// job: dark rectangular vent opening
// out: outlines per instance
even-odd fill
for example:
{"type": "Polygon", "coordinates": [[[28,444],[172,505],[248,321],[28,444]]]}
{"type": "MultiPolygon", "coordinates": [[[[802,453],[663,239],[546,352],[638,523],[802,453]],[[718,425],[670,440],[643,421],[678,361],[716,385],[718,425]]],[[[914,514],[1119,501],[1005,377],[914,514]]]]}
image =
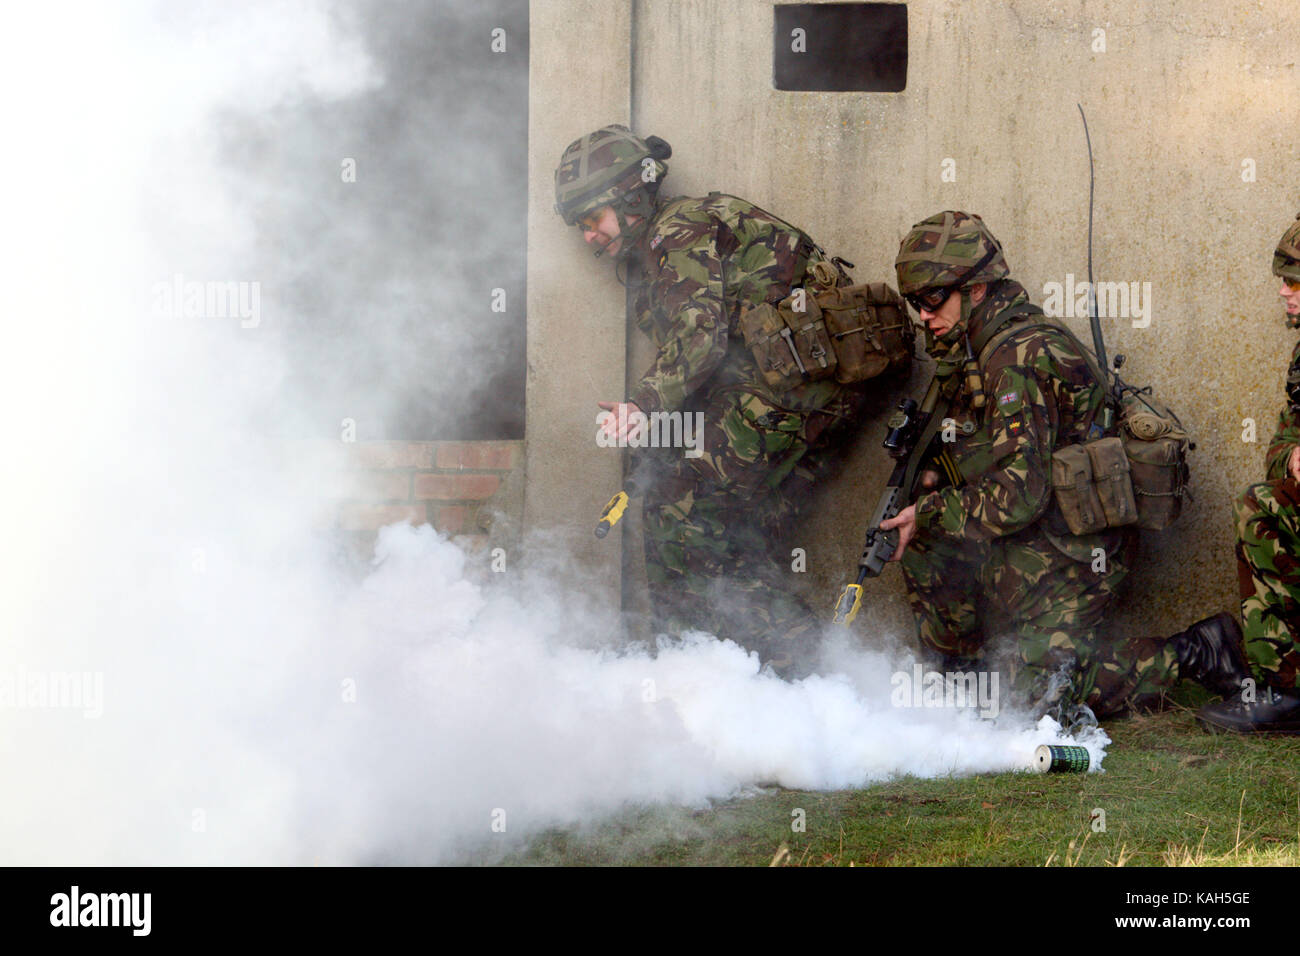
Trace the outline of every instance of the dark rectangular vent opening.
{"type": "Polygon", "coordinates": [[[775,5],[774,60],[774,88],[787,91],[866,92],[900,92],[906,88],[908,37],[906,4],[880,3],[803,3],[775,5]]]}

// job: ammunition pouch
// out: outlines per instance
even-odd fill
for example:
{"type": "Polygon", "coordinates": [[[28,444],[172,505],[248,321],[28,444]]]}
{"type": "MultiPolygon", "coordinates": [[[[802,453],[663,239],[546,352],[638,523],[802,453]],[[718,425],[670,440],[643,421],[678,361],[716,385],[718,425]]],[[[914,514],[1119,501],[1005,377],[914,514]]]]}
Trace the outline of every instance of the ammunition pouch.
{"type": "Polygon", "coordinates": [[[802,384],[834,376],[838,383],[850,384],[871,379],[887,371],[906,369],[911,363],[915,335],[900,295],[886,284],[834,285],[833,273],[819,262],[809,271],[810,282],[782,300],[746,308],[739,317],[739,327],[766,383],[776,391],[787,391],[802,384]],[[815,284],[826,279],[826,287],[815,284]]]}
{"type": "Polygon", "coordinates": [[[1136,523],[1139,518],[1129,462],[1121,438],[1107,437],[1085,443],[1069,445],[1057,449],[1052,453],[1051,480],[1057,504],[1071,533],[1075,535],[1093,534],[1109,528],[1124,527],[1136,523]]]}
{"type": "Polygon", "coordinates": [[[1165,407],[1150,399],[1126,393],[1120,409],[1120,436],[1058,448],[1053,452],[1051,478],[1056,501],[1072,534],[1080,535],[1131,525],[1148,530],[1165,530],[1180,514],[1185,500],[1191,498],[1187,454],[1191,443],[1177,418],[1165,407]]]}

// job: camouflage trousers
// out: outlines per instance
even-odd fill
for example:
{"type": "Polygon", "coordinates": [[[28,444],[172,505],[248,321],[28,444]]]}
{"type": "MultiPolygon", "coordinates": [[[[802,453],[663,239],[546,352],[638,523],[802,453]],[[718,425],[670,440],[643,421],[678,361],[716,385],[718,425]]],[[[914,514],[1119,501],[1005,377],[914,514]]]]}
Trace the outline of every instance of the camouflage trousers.
{"type": "Polygon", "coordinates": [[[1290,478],[1250,486],[1234,505],[1237,538],[1236,550],[1244,637],[1249,660],[1264,682],[1280,690],[1295,689],[1300,668],[1300,485],[1290,478]]]}
{"type": "Polygon", "coordinates": [[[864,400],[861,390],[844,388],[819,412],[788,412],[749,392],[730,390],[714,395],[706,407],[703,453],[699,458],[674,458],[670,473],[650,487],[643,504],[645,557],[650,598],[657,630],[670,633],[699,628],[755,651],[782,676],[798,676],[807,670],[819,626],[817,615],[791,588],[801,568],[784,544],[813,486],[832,471],[839,457],[837,449],[858,425],[864,400]]]}
{"type": "Polygon", "coordinates": [[[1014,703],[1025,707],[1041,699],[1054,673],[1063,669],[1071,675],[1069,695],[1073,702],[1087,704],[1098,717],[1113,716],[1131,706],[1150,706],[1177,681],[1178,666],[1175,651],[1163,638],[1114,640],[1103,631],[1103,618],[1132,561],[1137,537],[1130,533],[1113,534],[1115,545],[1106,549],[1104,570],[1071,558],[1057,549],[1040,529],[1033,527],[996,541],[975,560],[957,546],[921,535],[912,541],[901,562],[921,646],[953,663],[1004,667],[1011,673],[1014,703]]]}

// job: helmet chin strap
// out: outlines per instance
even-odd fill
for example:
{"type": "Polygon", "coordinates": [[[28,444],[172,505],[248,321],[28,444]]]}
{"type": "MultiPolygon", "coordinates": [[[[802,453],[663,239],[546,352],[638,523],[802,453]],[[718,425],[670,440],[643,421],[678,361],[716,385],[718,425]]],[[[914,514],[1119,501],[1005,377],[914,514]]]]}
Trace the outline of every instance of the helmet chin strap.
{"type": "MultiPolygon", "coordinates": [[[[622,240],[622,246],[614,256],[616,261],[622,261],[627,258],[636,240],[633,230],[649,220],[649,216],[644,216],[635,224],[629,224],[623,203],[615,203],[613,207],[619,228],[618,240],[622,240]]],[[[595,249],[594,257],[598,259],[607,251],[608,244],[595,249]]]]}

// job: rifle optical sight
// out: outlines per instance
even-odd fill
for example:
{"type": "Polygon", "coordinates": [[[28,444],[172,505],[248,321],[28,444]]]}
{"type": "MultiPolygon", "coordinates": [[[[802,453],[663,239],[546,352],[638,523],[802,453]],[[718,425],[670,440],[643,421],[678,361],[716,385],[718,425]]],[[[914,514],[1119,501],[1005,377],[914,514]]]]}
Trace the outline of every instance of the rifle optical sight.
{"type": "Polygon", "coordinates": [[[911,398],[901,401],[887,422],[888,431],[882,446],[896,459],[901,454],[905,454],[909,446],[909,439],[916,423],[917,403],[911,398]]]}

